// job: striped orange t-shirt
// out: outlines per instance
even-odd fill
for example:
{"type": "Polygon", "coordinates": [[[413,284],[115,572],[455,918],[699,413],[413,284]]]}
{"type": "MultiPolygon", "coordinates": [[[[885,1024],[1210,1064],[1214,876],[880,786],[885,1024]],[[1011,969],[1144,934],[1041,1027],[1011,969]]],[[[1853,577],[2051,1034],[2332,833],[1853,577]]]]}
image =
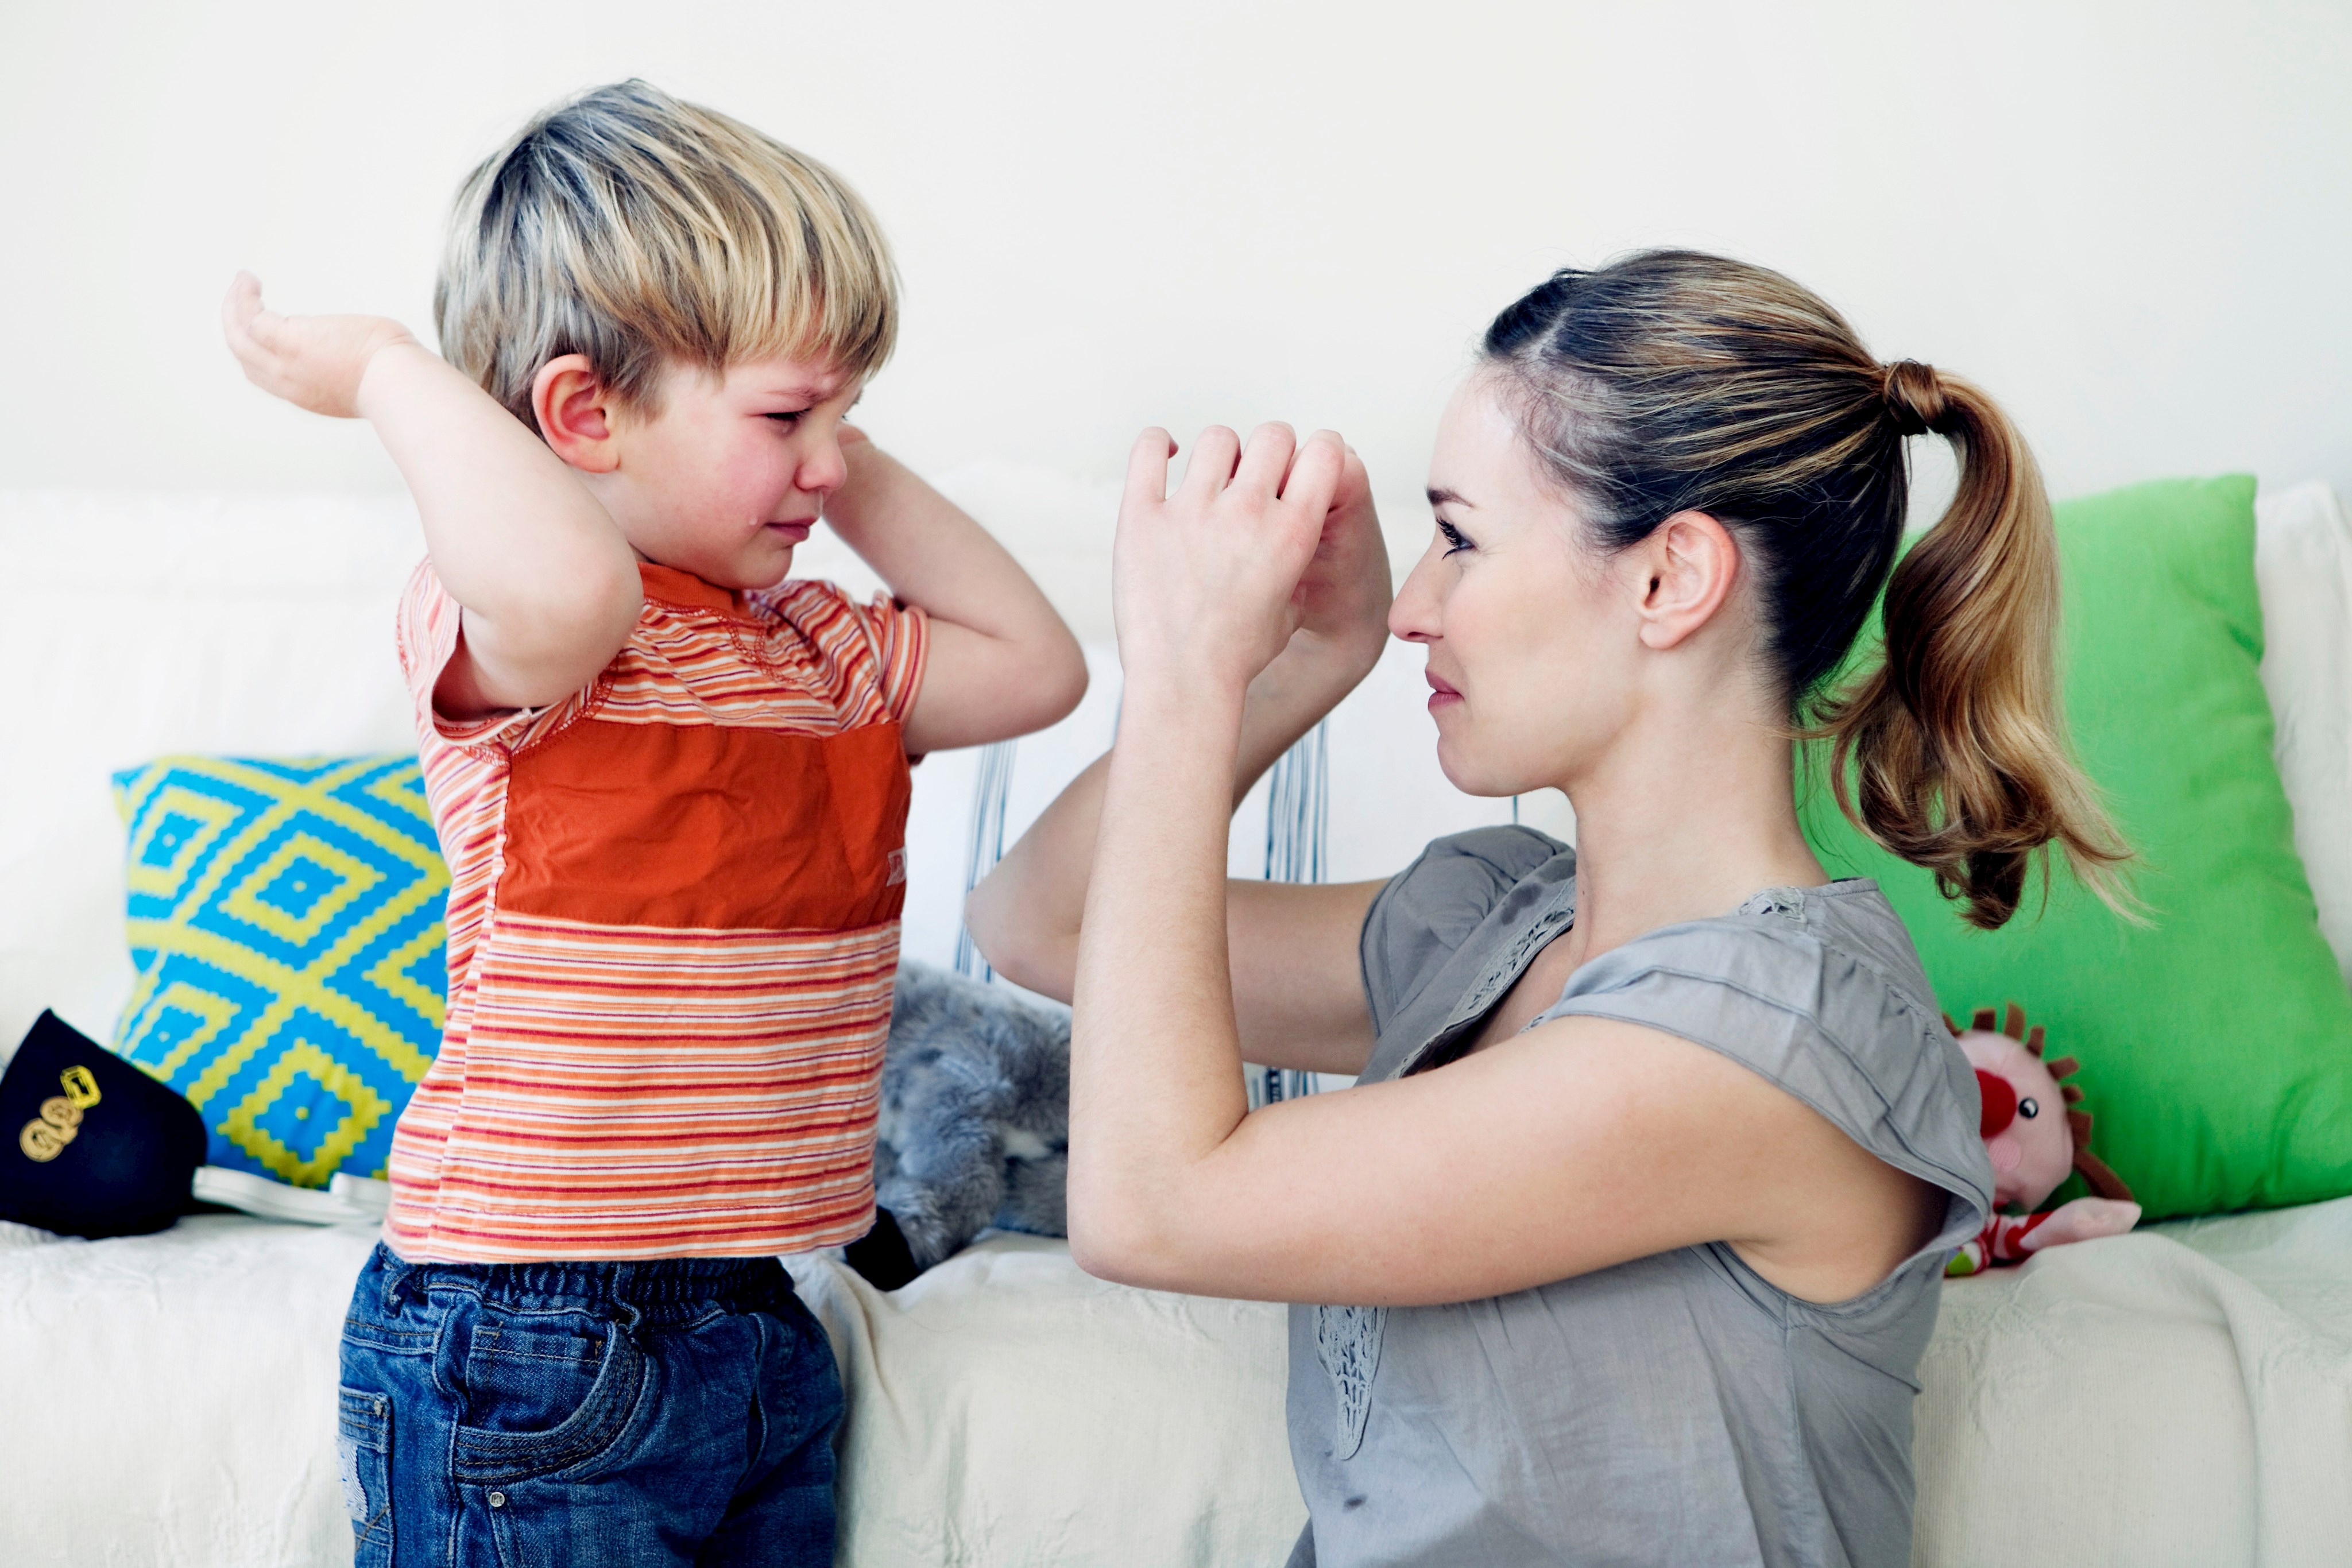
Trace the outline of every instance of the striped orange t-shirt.
{"type": "Polygon", "coordinates": [[[874,1129],[898,942],[909,776],[899,729],[920,682],[929,632],[923,612],[886,601],[860,605],[826,582],[793,581],[761,594],[732,593],[668,567],[642,566],[646,606],[632,638],[589,687],[563,704],[458,724],[435,713],[432,692],[457,645],[460,612],[426,562],[411,580],[399,619],[400,656],[415,705],[425,784],[452,877],[447,913],[449,993],[444,1044],[396,1125],[389,1161],[393,1195],[385,1240],[412,1262],[763,1255],[847,1242],[871,1225],[874,1129]]]}

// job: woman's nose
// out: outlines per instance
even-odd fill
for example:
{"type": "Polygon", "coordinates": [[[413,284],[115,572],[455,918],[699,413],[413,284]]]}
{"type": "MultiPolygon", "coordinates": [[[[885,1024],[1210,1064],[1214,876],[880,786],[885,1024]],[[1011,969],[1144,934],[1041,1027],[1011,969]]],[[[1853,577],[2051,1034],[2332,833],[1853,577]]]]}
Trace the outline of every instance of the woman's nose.
{"type": "Polygon", "coordinates": [[[1403,641],[1430,642],[1439,637],[1438,596],[1431,568],[1432,555],[1426,552],[1395,593],[1387,621],[1391,634],[1403,641]]]}

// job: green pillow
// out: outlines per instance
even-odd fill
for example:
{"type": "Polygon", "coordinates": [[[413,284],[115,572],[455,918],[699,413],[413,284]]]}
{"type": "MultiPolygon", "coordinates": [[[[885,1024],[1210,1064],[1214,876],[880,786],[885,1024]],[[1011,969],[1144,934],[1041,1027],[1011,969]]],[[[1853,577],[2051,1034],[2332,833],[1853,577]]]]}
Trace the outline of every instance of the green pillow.
{"type": "Polygon", "coordinates": [[[121,1023],[116,1051],[194,1102],[206,1126],[208,1163],[320,1188],[337,1173],[383,1176],[394,1124],[440,1044],[446,988],[445,909],[448,881],[415,756],[269,760],[172,757],[114,776],[116,797],[128,828],[128,931],[137,981],[121,1023]]]}
{"type": "Polygon", "coordinates": [[[2062,671],[2067,716],[2080,757],[2139,860],[2131,873],[2148,924],[2137,928],[2111,913],[2056,862],[2046,906],[2036,876],[2015,919],[1994,934],[1967,927],[1925,873],[1880,851],[1843,820],[1826,785],[1825,747],[1814,751],[1800,795],[1805,827],[1830,874],[1875,876],[1908,927],[1945,1009],[1965,1021],[1975,1009],[2015,999],[2048,1031],[2051,1056],[2077,1056],[2094,1150],[2128,1183],[2150,1218],[2315,1201],[2352,1192],[2352,997],[2321,934],[2273,754],[2273,720],[2257,671],[2264,643],[2253,566],[2253,480],[2233,477],[2158,482],[2059,506],[2057,528],[2063,567],[2062,671]]]}

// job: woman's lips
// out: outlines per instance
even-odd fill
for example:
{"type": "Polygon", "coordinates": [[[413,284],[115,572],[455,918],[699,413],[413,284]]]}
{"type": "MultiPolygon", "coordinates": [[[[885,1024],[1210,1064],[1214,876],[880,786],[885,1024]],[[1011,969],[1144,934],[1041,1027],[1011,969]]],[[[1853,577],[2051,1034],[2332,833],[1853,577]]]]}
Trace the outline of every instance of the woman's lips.
{"type": "Polygon", "coordinates": [[[1433,712],[1444,706],[1458,703],[1463,700],[1460,693],[1449,684],[1431,672],[1425,672],[1425,678],[1432,688],[1432,694],[1428,700],[1428,708],[1433,712]]]}

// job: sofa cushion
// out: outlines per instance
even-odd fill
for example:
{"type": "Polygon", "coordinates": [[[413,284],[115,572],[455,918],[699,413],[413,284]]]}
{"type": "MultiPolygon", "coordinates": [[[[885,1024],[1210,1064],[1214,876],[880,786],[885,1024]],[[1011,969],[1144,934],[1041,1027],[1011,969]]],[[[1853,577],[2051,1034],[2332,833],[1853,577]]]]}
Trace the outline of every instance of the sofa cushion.
{"type": "Polygon", "coordinates": [[[2043,908],[2036,878],[2016,919],[1993,934],[1967,928],[1925,873],[1868,843],[1818,786],[1803,802],[1808,828],[1831,874],[1876,876],[1907,925],[1946,1009],[1958,1016],[2015,998],[2047,1030],[2053,1054],[2078,1057],[2095,1151],[2129,1183],[2151,1218],[2303,1202],[2352,1192],[2352,998],[2320,930],[2273,753],[2273,720],[2259,672],[2264,629],[2254,574],[2253,481],[2239,477],[2151,484],[2060,506],[2056,516],[2063,571],[2062,666],[2068,718],[2080,756],[2139,859],[2131,877],[2147,921],[2137,925],[2111,911],[2058,867],[2043,908]]]}
{"type": "Polygon", "coordinates": [[[280,760],[168,758],[116,775],[117,796],[130,833],[126,869],[130,943],[137,980],[121,1020],[118,1051],[184,1094],[205,1117],[210,1163],[317,1188],[341,1171],[371,1177],[383,1175],[394,1123],[440,1044],[446,982],[444,905],[449,883],[413,756],[280,760]]]}

